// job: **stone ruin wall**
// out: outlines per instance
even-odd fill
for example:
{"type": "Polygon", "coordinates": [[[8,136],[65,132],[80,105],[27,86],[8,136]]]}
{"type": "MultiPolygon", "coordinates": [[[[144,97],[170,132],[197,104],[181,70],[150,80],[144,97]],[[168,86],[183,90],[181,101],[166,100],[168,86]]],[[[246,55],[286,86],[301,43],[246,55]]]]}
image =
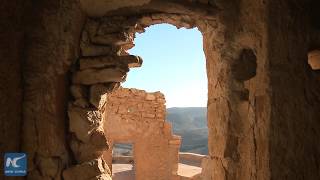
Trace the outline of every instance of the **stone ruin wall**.
{"type": "Polygon", "coordinates": [[[104,158],[110,167],[112,167],[112,146],[116,143],[133,143],[133,151],[135,178],[137,180],[172,180],[177,178],[178,162],[179,151],[181,142],[181,138],[172,134],[171,124],[165,120],[166,114],[165,100],[164,95],[159,92],[151,93],[147,93],[142,90],[121,88],[107,95],[107,102],[104,113],[104,128],[106,136],[110,143],[110,149],[104,154],[104,158]]]}

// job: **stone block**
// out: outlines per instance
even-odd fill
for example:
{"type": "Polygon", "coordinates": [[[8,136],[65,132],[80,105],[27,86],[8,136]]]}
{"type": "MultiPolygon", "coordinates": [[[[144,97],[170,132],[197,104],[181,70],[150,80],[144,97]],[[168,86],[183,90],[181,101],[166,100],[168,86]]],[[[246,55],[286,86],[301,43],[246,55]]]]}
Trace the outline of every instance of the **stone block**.
{"type": "Polygon", "coordinates": [[[90,37],[96,34],[98,30],[98,29],[101,25],[101,22],[100,22],[95,19],[88,18],[84,27],[84,31],[83,29],[81,39],[84,41],[90,41],[90,40],[89,36],[90,37]]]}
{"type": "Polygon", "coordinates": [[[71,95],[76,99],[80,98],[84,98],[88,97],[88,91],[86,86],[80,85],[72,85],[70,88],[71,95]]]}
{"type": "Polygon", "coordinates": [[[118,56],[117,55],[116,60],[122,63],[123,64],[128,65],[129,68],[137,67],[141,67],[141,66],[143,62],[142,58],[139,56],[129,55],[125,55],[127,56],[118,56]]]}
{"type": "Polygon", "coordinates": [[[80,70],[88,69],[93,68],[101,68],[113,66],[119,65],[119,61],[118,63],[113,56],[97,56],[93,57],[86,57],[80,58],[79,62],[80,64],[80,70]]]}
{"type": "Polygon", "coordinates": [[[120,107],[119,105],[118,113],[121,114],[127,114],[128,112],[128,108],[126,106],[122,105],[120,107]]]}
{"type": "Polygon", "coordinates": [[[123,45],[128,43],[133,42],[133,36],[125,32],[118,32],[120,33],[115,33],[100,35],[96,35],[92,37],[90,37],[91,42],[96,43],[94,44],[109,45],[123,45]]]}
{"type": "Polygon", "coordinates": [[[163,129],[165,136],[171,136],[172,134],[172,127],[170,123],[169,122],[165,122],[164,125],[163,129]]]}
{"type": "Polygon", "coordinates": [[[162,113],[157,113],[156,116],[158,119],[161,119],[165,117],[166,116],[162,113]]]}
{"type": "Polygon", "coordinates": [[[73,105],[83,108],[88,108],[89,106],[89,102],[86,100],[88,99],[82,98],[78,99],[76,99],[73,103],[73,105]]]}
{"type": "Polygon", "coordinates": [[[76,72],[73,76],[72,80],[74,84],[80,84],[89,85],[101,83],[116,82],[121,82],[125,79],[126,71],[118,68],[110,68],[108,69],[88,69],[81,71],[76,72]]]}
{"type": "Polygon", "coordinates": [[[151,101],[155,100],[156,98],[156,96],[152,94],[147,94],[146,96],[146,100],[151,101]]]}
{"type": "Polygon", "coordinates": [[[101,121],[101,117],[99,112],[93,110],[80,108],[78,107],[70,106],[68,110],[69,122],[69,131],[75,133],[76,137],[83,142],[88,142],[90,139],[90,132],[95,128],[99,126],[100,126],[101,121]]]}
{"type": "Polygon", "coordinates": [[[139,67],[142,65],[142,61],[143,62],[141,57],[132,55],[125,55],[121,56],[105,56],[93,57],[89,57],[81,58],[80,61],[80,70],[88,69],[93,68],[103,68],[113,66],[122,66],[120,65],[126,66],[131,68],[134,67],[139,67]]]}
{"type": "Polygon", "coordinates": [[[62,167],[60,167],[62,162],[59,161],[62,161],[58,158],[47,157],[43,157],[39,155],[38,155],[36,159],[36,164],[39,165],[39,169],[41,173],[43,176],[47,176],[52,178],[56,177],[57,173],[61,170],[62,167]]]}
{"type": "MultiPolygon", "coordinates": [[[[132,42],[122,45],[123,51],[126,52],[130,49],[131,49],[136,45],[132,42]]],[[[128,53],[127,55],[129,55],[128,53]]]]}
{"type": "Polygon", "coordinates": [[[153,19],[149,16],[143,16],[143,17],[139,19],[139,24],[140,24],[145,27],[146,27],[153,23],[153,19]]]}
{"type": "Polygon", "coordinates": [[[79,141],[73,137],[70,142],[70,146],[73,152],[74,156],[77,161],[77,162],[81,163],[94,159],[101,157],[103,155],[104,151],[108,150],[109,146],[109,145],[106,141],[106,139],[100,136],[99,137],[95,137],[91,139],[98,140],[100,141],[98,142],[92,142],[84,143],[80,141],[79,141]]]}
{"type": "Polygon", "coordinates": [[[166,100],[162,98],[158,98],[157,101],[158,102],[162,104],[165,104],[166,102],[166,100]]]}
{"type": "Polygon", "coordinates": [[[107,139],[105,134],[102,128],[97,130],[96,130],[91,133],[90,142],[90,143],[96,147],[98,148],[96,149],[104,149],[109,147],[107,139]]]}
{"type": "Polygon", "coordinates": [[[143,104],[141,103],[140,102],[137,106],[137,107],[139,111],[142,110],[143,110],[143,104]]]}
{"type": "Polygon", "coordinates": [[[104,56],[109,55],[113,53],[113,51],[112,47],[108,46],[96,45],[81,43],[80,46],[81,55],[85,57],[100,56],[104,56]]]}
{"type": "Polygon", "coordinates": [[[155,114],[147,113],[142,113],[142,117],[145,118],[155,118],[155,114]]]}
{"type": "Polygon", "coordinates": [[[111,91],[109,90],[112,90],[114,85],[112,84],[95,84],[97,85],[92,85],[90,88],[90,103],[95,106],[95,107],[99,109],[100,105],[100,101],[103,99],[101,99],[102,95],[106,94],[107,93],[111,91]]]}
{"type": "Polygon", "coordinates": [[[104,160],[101,159],[103,158],[100,158],[96,159],[68,168],[63,172],[63,178],[66,180],[83,180],[94,179],[98,176],[103,176],[110,177],[110,171],[107,165],[104,160]]]}
{"type": "Polygon", "coordinates": [[[181,140],[179,139],[171,139],[173,140],[169,140],[169,145],[180,145],[181,144],[181,140]]]}

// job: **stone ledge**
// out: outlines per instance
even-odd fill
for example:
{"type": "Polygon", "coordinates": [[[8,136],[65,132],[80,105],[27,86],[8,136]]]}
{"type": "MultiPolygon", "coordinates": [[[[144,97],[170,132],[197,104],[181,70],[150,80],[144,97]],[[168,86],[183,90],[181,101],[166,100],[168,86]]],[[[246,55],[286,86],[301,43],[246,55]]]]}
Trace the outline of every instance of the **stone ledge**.
{"type": "Polygon", "coordinates": [[[133,37],[129,34],[125,32],[118,32],[120,33],[105,34],[97,36],[98,35],[92,36],[91,35],[90,39],[93,44],[104,45],[122,45],[130,43],[134,42],[133,41],[133,37]]]}
{"type": "Polygon", "coordinates": [[[130,67],[130,68],[135,67],[141,67],[142,63],[143,62],[141,57],[132,55],[128,55],[124,56],[105,56],[91,57],[81,58],[80,61],[80,70],[88,69],[93,68],[104,68],[109,66],[113,66],[124,65],[130,67]]]}
{"type": "Polygon", "coordinates": [[[124,70],[117,68],[111,68],[107,69],[88,69],[76,72],[73,76],[72,81],[75,84],[80,84],[89,85],[101,83],[116,82],[120,82],[124,81],[126,74],[126,70],[124,70]]]}
{"type": "Polygon", "coordinates": [[[113,52],[113,51],[112,47],[99,45],[95,45],[83,43],[80,43],[80,47],[81,55],[85,57],[99,56],[103,56],[112,54],[113,52]]]}

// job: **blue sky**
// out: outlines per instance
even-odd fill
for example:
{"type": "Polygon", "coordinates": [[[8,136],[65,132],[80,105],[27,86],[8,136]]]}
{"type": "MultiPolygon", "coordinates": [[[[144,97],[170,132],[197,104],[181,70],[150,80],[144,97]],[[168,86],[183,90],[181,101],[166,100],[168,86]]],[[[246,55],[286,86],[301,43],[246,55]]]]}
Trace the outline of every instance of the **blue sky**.
{"type": "Polygon", "coordinates": [[[138,55],[144,60],[141,68],[132,68],[128,74],[126,82],[121,85],[127,88],[135,88],[145,90],[149,92],[161,91],[165,96],[167,102],[166,107],[206,107],[207,103],[207,81],[205,65],[205,58],[203,50],[201,33],[196,28],[192,29],[178,29],[174,26],[167,24],[162,24],[158,25],[154,25],[146,29],[146,32],[141,34],[136,34],[135,43],[135,47],[129,50],[129,54],[138,55]]]}

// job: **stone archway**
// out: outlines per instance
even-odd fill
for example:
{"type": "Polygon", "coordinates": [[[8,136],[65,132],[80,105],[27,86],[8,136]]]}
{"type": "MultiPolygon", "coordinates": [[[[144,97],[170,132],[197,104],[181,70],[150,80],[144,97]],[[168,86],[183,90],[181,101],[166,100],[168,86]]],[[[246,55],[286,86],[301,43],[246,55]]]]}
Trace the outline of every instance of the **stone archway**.
{"type": "MultiPolygon", "coordinates": [[[[145,28],[153,24],[168,23],[172,24],[179,28],[182,27],[191,28],[196,26],[197,22],[189,16],[185,15],[180,15],[156,13],[132,17],[121,16],[105,17],[98,19],[88,19],[83,30],[80,44],[81,56],[74,66],[75,71],[73,72],[72,81],[73,85],[69,88],[74,99],[69,103],[69,116],[70,132],[72,136],[70,144],[72,150],[78,163],[78,169],[85,164],[85,166],[90,162],[99,160],[100,164],[105,164],[101,157],[103,151],[108,148],[107,140],[104,135],[103,130],[101,114],[103,114],[106,96],[110,92],[119,87],[120,82],[124,81],[129,68],[141,66],[142,61],[141,57],[129,55],[126,51],[134,46],[133,41],[136,32],[143,32],[145,28]]],[[[63,173],[66,179],[72,179],[77,169],[71,168],[63,173]]],[[[110,173],[107,169],[97,172],[95,176],[105,176],[110,173]]]]}
{"type": "MultiPolygon", "coordinates": [[[[198,27],[204,37],[204,50],[207,58],[208,92],[208,105],[209,153],[210,157],[207,161],[205,171],[206,178],[216,177],[221,178],[225,176],[233,177],[241,168],[240,153],[239,135],[243,134],[240,119],[246,120],[246,110],[243,109],[248,105],[249,92],[243,83],[255,76],[256,66],[256,58],[253,51],[249,49],[245,49],[236,57],[228,57],[224,47],[224,36],[221,34],[225,28],[218,23],[217,19],[211,17],[207,19],[203,19],[199,20],[187,15],[163,13],[147,13],[142,15],[132,16],[109,16],[93,19],[87,19],[81,38],[80,48],[82,56],[75,65],[75,70],[73,73],[73,84],[72,88],[78,95],[74,94],[74,101],[70,103],[69,115],[70,121],[70,131],[76,135],[71,141],[71,146],[78,163],[88,162],[101,157],[103,150],[107,148],[107,141],[102,133],[101,120],[101,115],[105,103],[104,98],[100,99],[101,95],[110,92],[119,86],[120,82],[124,81],[129,68],[141,66],[142,61],[140,57],[129,55],[126,51],[134,46],[133,41],[136,32],[144,32],[144,28],[154,24],[169,23],[179,28],[184,27],[189,28],[198,27]],[[75,130],[73,124],[72,112],[80,107],[85,109],[83,114],[94,114],[83,119],[91,123],[82,123],[85,127],[75,130]],[[226,164],[221,161],[227,157],[229,166],[232,170],[226,170],[226,164]],[[234,62],[225,60],[221,57],[227,58],[239,58],[234,62]],[[85,95],[80,95],[82,91],[86,91],[85,95]],[[238,121],[236,122],[231,120],[232,118],[238,121]],[[84,138],[81,134],[85,134],[84,138]],[[93,142],[91,138],[95,138],[93,142]]],[[[255,144],[247,144],[245,148],[251,149],[255,144]]],[[[100,171],[97,176],[106,173],[100,171]]]]}

